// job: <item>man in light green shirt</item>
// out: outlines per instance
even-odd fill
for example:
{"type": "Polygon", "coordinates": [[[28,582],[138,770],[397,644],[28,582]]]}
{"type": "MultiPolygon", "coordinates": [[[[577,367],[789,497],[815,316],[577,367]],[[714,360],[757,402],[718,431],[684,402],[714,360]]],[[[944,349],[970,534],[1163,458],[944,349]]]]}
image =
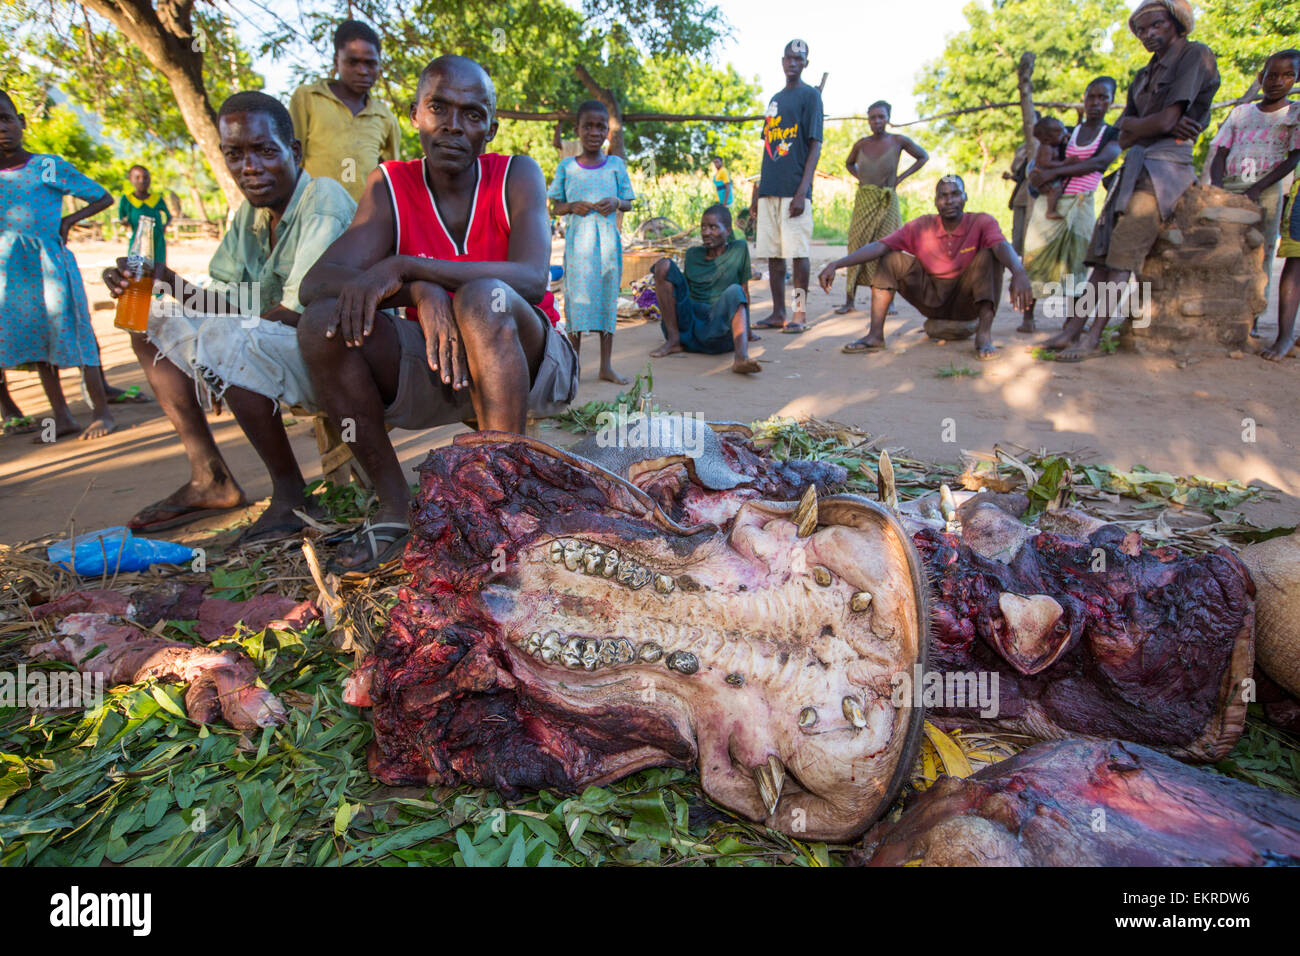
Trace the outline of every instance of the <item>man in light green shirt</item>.
{"type": "Polygon", "coordinates": [[[379,36],[367,24],[347,19],[336,29],[333,41],[335,52],[334,69],[338,78],[320,80],[299,87],[292,95],[289,108],[294,126],[303,148],[304,167],[313,177],[329,177],[341,183],[355,201],[359,201],[368,175],[381,162],[400,158],[400,132],[397,119],[388,106],[369,93],[379,75],[381,46],[379,36]]]}
{"type": "MultiPolygon", "coordinates": [[[[209,265],[210,284],[194,286],[165,266],[155,272],[155,282],[176,300],[157,303],[150,316],[146,334],[132,334],[133,348],[163,409],[179,434],[191,464],[191,480],[169,496],[139,511],[127,524],[133,531],[156,532],[247,505],[246,497],[217,449],[203,407],[224,400],[271,474],[271,504],[240,540],[265,540],[302,530],[303,522],[293,510],[308,508],[303,480],[279,414],[279,404],[315,406],[316,400],[297,342],[296,328],[303,307],[298,296],[300,282],[319,256],[350,225],[356,205],[340,184],[329,178],[315,178],[301,168],[301,151],[287,110],[276,100],[260,92],[240,92],[226,100],[217,115],[222,154],[245,199],[209,265]]],[[[126,290],[125,259],[103,276],[114,297],[126,290]]]]}

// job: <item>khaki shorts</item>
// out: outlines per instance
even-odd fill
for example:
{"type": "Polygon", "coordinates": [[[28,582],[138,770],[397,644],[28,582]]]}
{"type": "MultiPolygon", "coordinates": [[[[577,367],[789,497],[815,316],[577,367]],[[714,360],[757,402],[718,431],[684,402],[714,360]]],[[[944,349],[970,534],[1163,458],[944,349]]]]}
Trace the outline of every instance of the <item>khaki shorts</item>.
{"type": "Polygon", "coordinates": [[[202,405],[209,409],[213,398],[219,399],[229,386],[236,386],[288,405],[300,405],[315,411],[318,407],[311,380],[299,349],[296,328],[277,322],[250,316],[185,313],[174,301],[154,303],[145,336],[165,358],[195,380],[196,392],[202,405]]]}
{"type": "MultiPolygon", "coordinates": [[[[396,428],[418,430],[459,422],[476,417],[469,388],[456,390],[445,384],[428,365],[426,342],[419,324],[404,317],[392,318],[400,346],[400,367],[397,393],[393,401],[385,410],[384,423],[396,428]]],[[[562,411],[576,396],[579,376],[578,358],[567,338],[555,330],[546,315],[538,314],[546,329],[544,353],[528,396],[528,413],[535,417],[546,417],[562,411]]]]}
{"type": "Polygon", "coordinates": [[[802,216],[792,219],[789,214],[789,206],[792,197],[763,196],[758,199],[757,227],[755,257],[760,259],[781,258],[809,258],[813,231],[812,202],[806,200],[802,216]]]}
{"type": "Polygon", "coordinates": [[[1162,221],[1155,193],[1141,189],[1141,184],[1133,192],[1127,209],[1117,215],[1105,259],[1105,265],[1114,270],[1123,270],[1137,275],[1141,273],[1146,258],[1158,238],[1162,221]]]}

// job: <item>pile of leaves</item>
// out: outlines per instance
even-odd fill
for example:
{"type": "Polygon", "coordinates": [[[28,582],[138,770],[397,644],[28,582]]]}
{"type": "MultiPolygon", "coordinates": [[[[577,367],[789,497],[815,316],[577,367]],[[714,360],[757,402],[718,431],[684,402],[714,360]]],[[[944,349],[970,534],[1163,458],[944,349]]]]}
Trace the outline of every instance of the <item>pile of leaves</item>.
{"type": "MultiPolygon", "coordinates": [[[[733,817],[707,799],[694,773],[652,769],[575,796],[545,792],[507,803],[494,791],[472,788],[390,788],[370,780],[365,761],[372,731],[364,713],[341,702],[341,686],[357,656],[381,632],[401,579],[399,575],[344,593],[350,627],[329,632],[319,620],[303,630],[238,631],[213,644],[239,647],[255,661],[266,685],[289,707],[285,725],[253,733],[193,724],[184,716],[182,686],[150,683],[111,688],[99,705],[87,711],[42,711],[0,706],[0,864],[154,864],[557,866],[615,865],[838,865],[850,847],[802,841],[733,817]]],[[[1034,510],[1069,502],[1140,531],[1149,542],[1199,552],[1225,541],[1238,545],[1287,530],[1255,528],[1236,509],[1260,491],[1237,483],[1071,462],[1066,456],[997,450],[991,455],[967,454],[961,466],[931,466],[861,431],[838,423],[774,418],[754,424],[755,440],[776,456],[831,460],[849,469],[848,490],[875,497],[881,451],[889,451],[900,500],[934,493],[938,487],[1022,491],[1034,510]]],[[[316,589],[297,544],[260,545],[217,557],[203,573],[183,569],[119,575],[111,585],[130,591],[168,576],[205,581],[212,593],[238,600],[270,590],[297,598],[315,597],[316,589]]],[[[29,605],[81,587],[109,586],[111,582],[84,582],[42,560],[41,552],[0,547],[0,670],[36,666],[23,649],[51,632],[49,622],[30,623],[29,605]]],[[[943,773],[964,776],[1013,754],[1033,741],[1008,734],[941,731],[928,724],[909,788],[926,789],[943,773]]],[[[1300,795],[1300,744],[1265,723],[1254,707],[1241,743],[1215,771],[1300,795]]],[[[595,430],[599,413],[647,406],[653,383],[646,373],[613,403],[592,403],[569,412],[565,422],[574,431],[595,430]]],[[[371,499],[352,486],[316,489],[332,522],[361,521],[371,499]]],[[[158,630],[170,640],[197,641],[194,622],[167,621],[158,630]]]]}

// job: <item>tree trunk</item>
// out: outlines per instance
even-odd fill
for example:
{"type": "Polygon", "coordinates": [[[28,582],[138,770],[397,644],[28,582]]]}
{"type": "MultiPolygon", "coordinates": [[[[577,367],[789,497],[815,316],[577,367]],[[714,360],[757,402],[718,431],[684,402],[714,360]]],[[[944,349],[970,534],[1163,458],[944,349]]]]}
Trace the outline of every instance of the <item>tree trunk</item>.
{"type": "Polygon", "coordinates": [[[79,0],[82,4],[111,22],[129,42],[133,43],[169,83],[184,122],[207,160],[230,208],[235,209],[243,200],[243,196],[227,168],[220,151],[215,112],[207,99],[203,77],[203,39],[194,35],[191,17],[195,0],[158,0],[156,7],[150,0],[79,0]]]}
{"type": "Polygon", "coordinates": [[[1033,52],[1025,52],[1021,57],[1017,68],[1019,97],[1022,120],[1022,133],[1028,156],[1032,159],[1035,151],[1035,144],[1033,136],[1033,127],[1035,123],[1032,89],[1032,76],[1036,57],[1033,52]]]}
{"type": "Polygon", "coordinates": [[[977,143],[982,155],[982,159],[979,171],[977,186],[977,194],[983,194],[985,186],[985,175],[992,162],[992,157],[989,149],[985,142],[984,138],[981,136],[977,138],[977,143]]]}
{"type": "Polygon", "coordinates": [[[611,91],[599,85],[583,65],[578,64],[574,67],[576,76],[592,96],[604,104],[609,111],[609,135],[610,153],[619,156],[626,161],[626,156],[622,110],[617,100],[611,91]]]}

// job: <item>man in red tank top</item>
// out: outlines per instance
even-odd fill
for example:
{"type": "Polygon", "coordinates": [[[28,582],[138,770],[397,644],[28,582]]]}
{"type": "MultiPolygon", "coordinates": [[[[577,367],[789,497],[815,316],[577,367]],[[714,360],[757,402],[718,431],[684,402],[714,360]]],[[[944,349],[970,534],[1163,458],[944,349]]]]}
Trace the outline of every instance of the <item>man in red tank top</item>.
{"type": "Polygon", "coordinates": [[[544,176],[531,157],[483,153],[497,130],[494,86],[480,64],[460,56],[443,56],[431,62],[421,74],[410,116],[419,133],[423,157],[410,162],[386,162],[370,174],[353,223],[322,256],[301,283],[300,297],[307,306],[298,325],[300,347],[321,402],[376,488],[380,503],[376,516],[338,550],[329,570],[349,578],[364,576],[399,561],[409,532],[409,488],[384,426],[419,429],[475,418],[480,428],[523,433],[528,412],[551,415],[576,395],[579,362],[566,338],[553,329],[558,316],[548,294],[550,234],[544,176]]]}

